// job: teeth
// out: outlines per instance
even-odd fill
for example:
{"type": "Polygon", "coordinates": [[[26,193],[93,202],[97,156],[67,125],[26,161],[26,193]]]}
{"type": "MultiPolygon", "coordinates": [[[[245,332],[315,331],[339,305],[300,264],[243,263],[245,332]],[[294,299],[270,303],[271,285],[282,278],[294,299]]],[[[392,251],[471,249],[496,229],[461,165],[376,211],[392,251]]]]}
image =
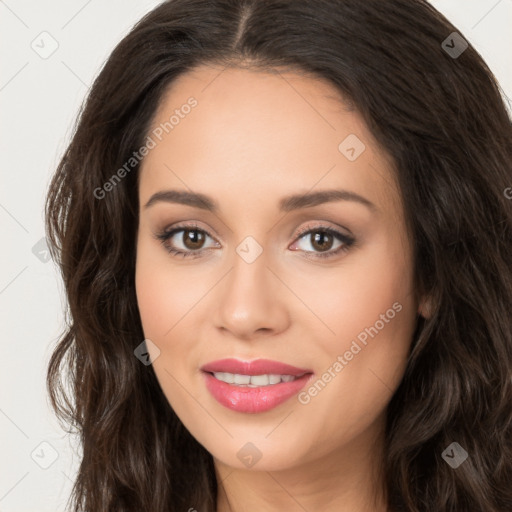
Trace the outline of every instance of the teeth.
{"type": "MultiPolygon", "coordinates": [[[[269,375],[259,375],[257,376],[247,376],[245,377],[249,377],[250,381],[249,383],[253,385],[260,386],[265,386],[269,385],[269,375]]],[[[235,383],[238,383],[236,377],[235,378],[235,383]]]]}
{"type": "Polygon", "coordinates": [[[247,375],[235,374],[224,372],[214,372],[213,374],[215,378],[224,382],[241,386],[254,387],[259,387],[273,385],[282,382],[290,382],[296,379],[296,377],[289,375],[266,374],[253,376],[247,375]]]}
{"type": "Polygon", "coordinates": [[[270,374],[269,377],[269,382],[272,386],[272,384],[276,384],[280,382],[281,382],[281,377],[280,375],[270,374]]]}

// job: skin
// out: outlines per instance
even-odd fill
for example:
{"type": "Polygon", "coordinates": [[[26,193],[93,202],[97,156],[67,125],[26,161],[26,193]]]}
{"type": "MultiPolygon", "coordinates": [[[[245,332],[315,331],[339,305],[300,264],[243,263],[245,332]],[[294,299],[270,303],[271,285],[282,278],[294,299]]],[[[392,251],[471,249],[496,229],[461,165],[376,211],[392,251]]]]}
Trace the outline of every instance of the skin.
{"type": "Polygon", "coordinates": [[[403,375],[418,313],[427,316],[427,302],[413,290],[412,246],[405,228],[404,214],[389,158],[377,145],[361,118],[328,82],[289,71],[277,73],[203,65],[179,77],[164,96],[148,134],[192,96],[199,102],[146,156],[141,166],[139,187],[140,219],[137,242],[136,291],[144,333],[160,350],[159,354],[150,346],[155,374],[167,399],[190,433],[213,455],[219,485],[218,511],[387,511],[380,469],[386,408],[403,375]],[[315,382],[350,346],[360,332],[376,323],[397,301],[403,308],[305,405],[296,396],[268,412],[253,414],[235,412],[219,404],[206,389],[200,367],[210,361],[230,357],[246,360],[266,358],[313,370],[315,382]],[[356,201],[335,201],[286,213],[279,212],[279,200],[286,195],[344,188],[374,203],[375,211],[356,201]],[[181,250],[205,251],[196,258],[174,257],[154,235],[181,222],[192,222],[207,233],[203,243],[185,245],[182,231],[166,242],[181,250]],[[217,214],[191,206],[161,201],[145,207],[152,194],[167,189],[200,192],[219,202],[217,214]],[[353,236],[357,243],[329,259],[313,258],[323,251],[332,253],[344,243],[335,238],[315,247],[312,233],[298,238],[298,229],[319,224],[353,236]],[[355,134],[367,147],[354,162],[349,160],[337,147],[350,134],[355,134]],[[253,263],[247,263],[235,250],[248,235],[255,239],[263,251],[253,263]],[[236,455],[250,441],[263,456],[249,468],[236,455]]]}

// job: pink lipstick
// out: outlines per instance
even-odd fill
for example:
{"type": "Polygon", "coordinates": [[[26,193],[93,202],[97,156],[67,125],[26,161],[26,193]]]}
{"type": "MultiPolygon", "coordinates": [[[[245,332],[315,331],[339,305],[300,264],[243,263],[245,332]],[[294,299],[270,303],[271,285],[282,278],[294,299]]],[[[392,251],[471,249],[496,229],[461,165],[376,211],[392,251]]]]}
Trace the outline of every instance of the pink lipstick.
{"type": "Polygon", "coordinates": [[[215,399],[222,405],[234,411],[248,413],[258,413],[267,411],[276,407],[298,393],[306,384],[314,373],[310,370],[297,367],[275,361],[260,359],[252,361],[243,361],[235,359],[223,359],[206,364],[200,368],[205,374],[206,387],[215,399]]]}

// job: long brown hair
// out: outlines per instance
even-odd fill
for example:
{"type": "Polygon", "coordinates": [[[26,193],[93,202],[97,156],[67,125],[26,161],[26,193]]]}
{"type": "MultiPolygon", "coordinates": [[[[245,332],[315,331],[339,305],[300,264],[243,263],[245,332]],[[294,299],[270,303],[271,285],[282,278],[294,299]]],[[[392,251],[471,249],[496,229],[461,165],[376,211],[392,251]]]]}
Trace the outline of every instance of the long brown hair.
{"type": "Polygon", "coordinates": [[[416,289],[431,296],[434,311],[428,320],[421,317],[412,341],[408,366],[388,409],[385,469],[391,510],[421,512],[501,512],[512,509],[512,174],[512,127],[496,79],[471,44],[458,56],[448,48],[464,49],[461,39],[448,39],[457,30],[425,0],[170,0],[148,13],[115,48],[93,85],[79,117],[73,137],[51,182],[46,203],[47,233],[54,259],[60,264],[69,306],[67,326],[52,355],[46,378],[51,401],[59,418],[78,434],[83,452],[71,499],[74,511],[215,511],[217,487],[211,455],[188,433],[162,393],[151,365],[145,367],[133,354],[143,338],[134,285],[138,215],[137,164],[104,195],[97,193],[144,143],[150,121],[171,81],[203,62],[263,69],[286,68],[312,74],[330,82],[354,105],[385,152],[392,157],[413,242],[416,289]],[[455,441],[468,452],[468,458],[455,470],[441,455],[455,441]]]}

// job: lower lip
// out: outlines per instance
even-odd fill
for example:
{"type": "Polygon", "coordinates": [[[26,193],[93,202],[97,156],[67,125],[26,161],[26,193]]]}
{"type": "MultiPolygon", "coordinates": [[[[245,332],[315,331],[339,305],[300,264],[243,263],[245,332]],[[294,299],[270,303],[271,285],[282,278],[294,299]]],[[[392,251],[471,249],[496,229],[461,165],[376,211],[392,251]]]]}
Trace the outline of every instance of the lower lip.
{"type": "Polygon", "coordinates": [[[226,383],[217,379],[210,373],[204,372],[206,380],[206,386],[214,398],[222,405],[234,411],[246,413],[260,413],[273,409],[297,394],[306,384],[313,374],[309,373],[290,382],[283,382],[269,386],[253,387],[242,387],[226,383]]]}

